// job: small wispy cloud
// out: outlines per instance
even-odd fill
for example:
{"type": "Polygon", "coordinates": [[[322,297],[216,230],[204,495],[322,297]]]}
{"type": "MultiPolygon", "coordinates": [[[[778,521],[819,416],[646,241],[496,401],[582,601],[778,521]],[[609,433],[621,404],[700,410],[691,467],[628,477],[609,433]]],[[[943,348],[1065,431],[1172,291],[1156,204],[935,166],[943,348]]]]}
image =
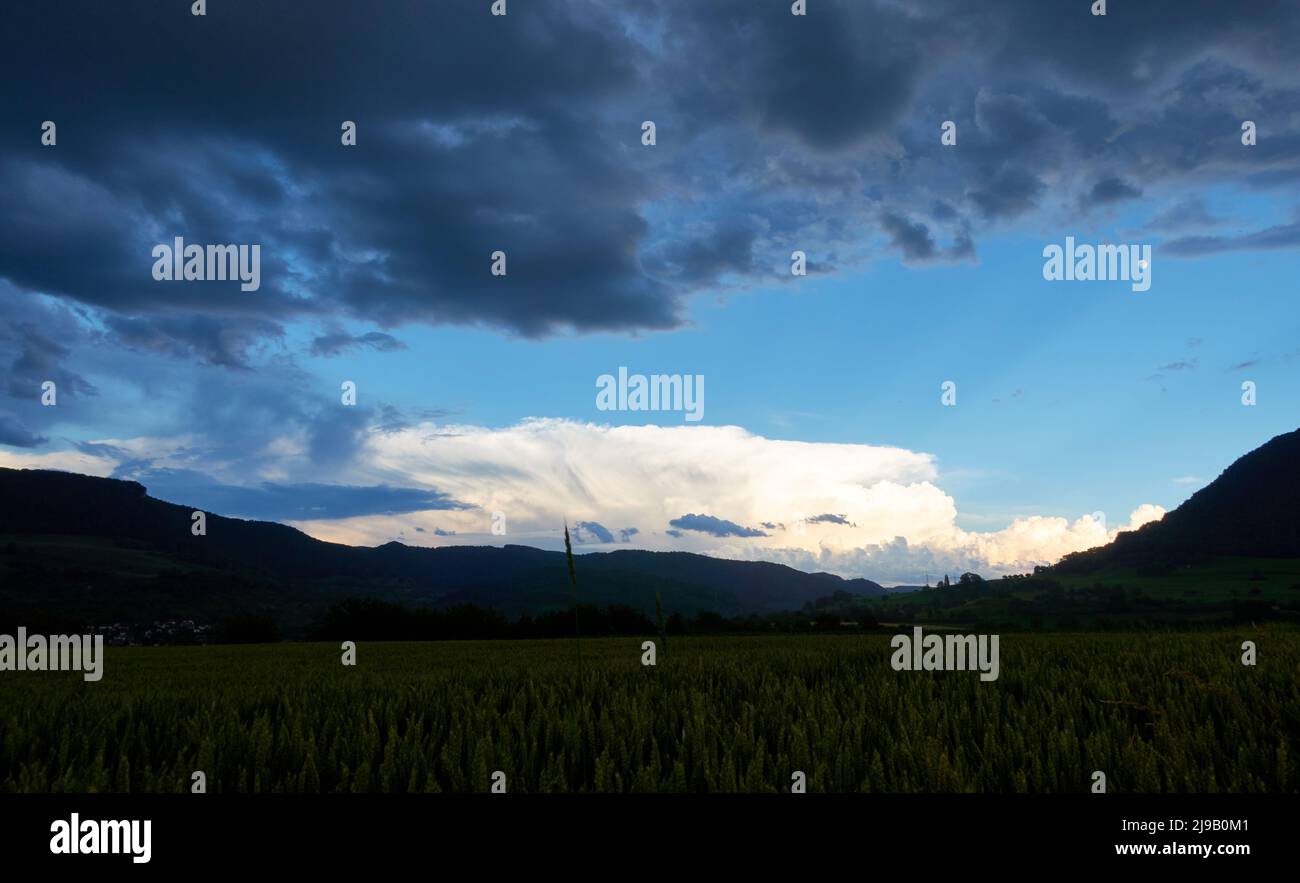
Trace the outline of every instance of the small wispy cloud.
{"type": "Polygon", "coordinates": [[[366,348],[381,352],[391,352],[406,349],[406,345],[391,335],[381,332],[370,332],[360,335],[353,335],[343,331],[335,331],[315,337],[312,343],[310,351],[313,356],[327,357],[336,356],[358,349],[366,348]]]}
{"type": "Polygon", "coordinates": [[[1178,201],[1151,219],[1147,226],[1148,230],[1169,232],[1200,228],[1218,227],[1226,223],[1225,219],[1214,215],[1203,200],[1197,196],[1178,201]]]}
{"type": "Polygon", "coordinates": [[[828,523],[850,526],[855,526],[845,515],[841,514],[825,513],[807,519],[807,523],[811,524],[828,523]]]}

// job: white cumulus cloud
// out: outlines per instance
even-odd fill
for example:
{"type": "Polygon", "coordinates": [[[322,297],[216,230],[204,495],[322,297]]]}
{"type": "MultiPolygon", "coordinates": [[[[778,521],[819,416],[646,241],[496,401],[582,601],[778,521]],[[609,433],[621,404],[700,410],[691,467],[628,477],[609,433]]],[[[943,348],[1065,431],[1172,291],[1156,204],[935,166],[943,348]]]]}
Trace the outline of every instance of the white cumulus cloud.
{"type": "Polygon", "coordinates": [[[626,542],[639,548],[684,550],[725,557],[776,560],[798,567],[894,582],[908,581],[925,571],[968,569],[990,574],[1022,571],[1057,560],[1066,553],[1107,543],[1119,532],[1163,515],[1161,508],[1144,503],[1125,526],[1110,530],[1092,516],[1018,518],[1002,530],[976,533],[958,528],[956,501],[936,484],[939,473],[932,455],[889,446],[800,442],[765,438],[733,426],[610,426],[556,419],[534,419],[503,429],[425,424],[400,431],[373,434],[367,443],[368,475],[349,475],[348,481],[391,480],[394,475],[440,490],[473,509],[302,523],[297,526],[322,538],[351,543],[381,543],[402,532],[410,540],[416,524],[428,531],[434,527],[457,531],[447,542],[510,542],[556,547],[563,523],[595,522],[615,534],[633,526],[638,532],[626,542]],[[494,511],[505,515],[506,535],[493,537],[489,528],[494,511]],[[719,529],[687,515],[704,516],[739,530],[719,529]]]}

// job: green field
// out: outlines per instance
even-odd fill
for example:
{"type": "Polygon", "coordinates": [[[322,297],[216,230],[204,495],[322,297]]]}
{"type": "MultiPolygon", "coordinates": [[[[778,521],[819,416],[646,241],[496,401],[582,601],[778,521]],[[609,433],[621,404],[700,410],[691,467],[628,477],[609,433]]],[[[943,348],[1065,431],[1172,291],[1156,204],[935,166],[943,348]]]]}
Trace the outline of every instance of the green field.
{"type": "Polygon", "coordinates": [[[1093,770],[1106,772],[1110,792],[1300,792],[1300,629],[1276,625],[1198,633],[1002,635],[999,680],[981,683],[976,672],[894,672],[887,636],[673,638],[655,668],[640,665],[640,638],[583,640],[581,677],[572,641],[513,641],[359,645],[357,667],[343,667],[337,645],[309,644],[209,647],[108,648],[103,681],[89,684],[73,673],[0,672],[0,791],[185,791],[194,770],[206,771],[209,792],[488,791],[493,770],[505,771],[509,792],[788,791],[793,770],[806,772],[808,791],[1088,792],[1093,770]],[[1242,666],[1240,644],[1249,638],[1259,645],[1259,665],[1242,666]]]}

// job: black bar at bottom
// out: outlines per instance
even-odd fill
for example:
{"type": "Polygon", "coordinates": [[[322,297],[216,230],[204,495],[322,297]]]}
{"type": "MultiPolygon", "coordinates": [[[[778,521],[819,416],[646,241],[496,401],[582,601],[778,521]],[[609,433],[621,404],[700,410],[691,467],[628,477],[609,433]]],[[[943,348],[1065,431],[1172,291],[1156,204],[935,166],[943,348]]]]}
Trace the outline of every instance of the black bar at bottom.
{"type": "Polygon", "coordinates": [[[1194,862],[1225,872],[1250,859],[1283,860],[1294,856],[1294,822],[1300,803],[1295,796],[1024,795],[544,795],[368,795],[11,795],[0,797],[0,848],[7,871],[18,863],[81,869],[249,870],[262,867],[333,870],[413,861],[432,870],[602,873],[638,878],[687,868],[769,872],[786,864],[794,870],[865,868],[900,860],[917,863],[917,870],[991,862],[1009,869],[1051,858],[1061,868],[1077,863],[1179,868],[1194,862]],[[131,853],[142,835],[116,855],[57,852],[61,821],[71,832],[74,812],[80,832],[91,821],[98,837],[104,821],[149,821],[149,862],[135,862],[131,853]]]}

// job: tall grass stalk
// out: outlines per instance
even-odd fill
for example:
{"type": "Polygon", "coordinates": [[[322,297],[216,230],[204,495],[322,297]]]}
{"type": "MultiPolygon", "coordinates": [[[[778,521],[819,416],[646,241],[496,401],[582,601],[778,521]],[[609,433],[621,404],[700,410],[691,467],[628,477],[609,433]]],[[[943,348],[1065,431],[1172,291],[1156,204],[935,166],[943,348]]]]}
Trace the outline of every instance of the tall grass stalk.
{"type": "Polygon", "coordinates": [[[571,583],[573,588],[574,604],[575,633],[576,639],[579,674],[580,678],[582,674],[582,658],[577,586],[574,560],[571,543],[566,521],[564,527],[564,537],[567,565],[571,583]]]}

